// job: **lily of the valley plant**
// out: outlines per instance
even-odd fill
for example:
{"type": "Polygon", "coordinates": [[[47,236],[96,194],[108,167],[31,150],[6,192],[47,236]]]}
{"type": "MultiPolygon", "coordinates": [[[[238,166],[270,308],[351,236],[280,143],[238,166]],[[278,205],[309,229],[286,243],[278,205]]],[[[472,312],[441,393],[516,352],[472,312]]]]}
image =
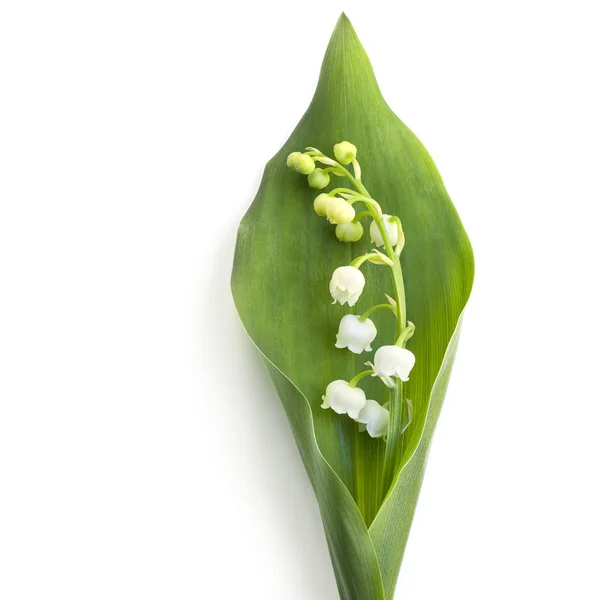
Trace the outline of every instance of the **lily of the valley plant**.
{"type": "Polygon", "coordinates": [[[240,225],[232,279],[234,298],[245,328],[263,356],[283,404],[320,507],[341,600],[392,600],[432,439],[455,355],[462,312],[469,296],[473,277],[473,259],[470,244],[433,162],[414,134],[396,117],[382,98],[368,59],[349,21],[342,15],[329,45],[315,96],[302,120],[280,152],[268,164],[257,196],[240,225]]]}
{"type": "Polygon", "coordinates": [[[382,499],[389,488],[396,465],[401,456],[399,451],[401,436],[410,423],[412,410],[410,400],[405,397],[405,385],[416,360],[415,355],[404,346],[412,336],[416,326],[406,319],[406,303],[400,258],[405,238],[400,218],[384,213],[379,203],[373,199],[362,182],[362,172],[357,156],[357,147],[346,140],[333,146],[334,160],[313,147],[307,147],[305,152],[292,151],[287,158],[286,165],[307,176],[309,187],[322,190],[330,184],[332,175],[346,179],[353,188],[338,187],[317,196],[314,201],[314,211],[335,225],[335,235],[340,242],[351,243],[361,240],[364,230],[361,221],[368,220],[371,241],[375,246],[370,251],[355,258],[347,265],[337,267],[330,278],[329,289],[333,302],[355,307],[367,282],[360,268],[367,262],[390,269],[395,298],[385,295],[388,301],[370,307],[360,315],[345,314],[340,321],[335,346],[357,354],[372,350],[371,345],[377,337],[377,328],[369,316],[381,309],[390,309],[395,315],[395,334],[391,344],[381,345],[375,353],[373,361],[364,363],[370,368],[357,374],[349,381],[338,379],[329,383],[323,396],[322,408],[331,409],[338,414],[346,415],[358,423],[358,430],[367,432],[373,438],[385,438],[386,446],[380,490],[382,499]],[[375,400],[367,398],[365,393],[358,385],[363,378],[370,375],[378,377],[389,392],[389,399],[383,405],[375,400]],[[362,206],[365,210],[357,213],[355,206],[362,206]],[[318,162],[327,168],[316,167],[318,162]],[[352,173],[347,167],[352,164],[352,173]]]}

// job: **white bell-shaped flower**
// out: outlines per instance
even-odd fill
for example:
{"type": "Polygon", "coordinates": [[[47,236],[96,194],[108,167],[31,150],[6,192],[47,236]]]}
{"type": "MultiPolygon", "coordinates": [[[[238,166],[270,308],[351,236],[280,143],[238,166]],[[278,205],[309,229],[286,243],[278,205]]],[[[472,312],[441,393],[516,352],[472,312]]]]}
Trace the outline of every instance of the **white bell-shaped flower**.
{"type": "Polygon", "coordinates": [[[373,322],[367,318],[364,322],[360,320],[360,316],[348,314],[341,318],[335,346],[338,348],[347,348],[352,352],[356,354],[372,350],[370,345],[374,340],[377,334],[377,330],[373,322]]]}
{"type": "Polygon", "coordinates": [[[362,389],[350,386],[345,380],[335,380],[328,385],[325,393],[322,397],[323,403],[321,407],[325,409],[330,408],[339,414],[348,414],[351,418],[356,419],[366,403],[366,395],[362,389]]]}
{"type": "Polygon", "coordinates": [[[374,400],[367,400],[365,405],[355,420],[359,423],[364,424],[369,435],[374,438],[378,438],[387,434],[390,416],[389,411],[374,400]]]}
{"type": "Polygon", "coordinates": [[[334,300],[334,305],[337,300],[342,306],[347,302],[349,306],[354,306],[358,300],[365,286],[365,279],[363,274],[358,268],[351,266],[343,266],[336,269],[333,274],[330,283],[330,292],[334,300]]]}
{"type": "Polygon", "coordinates": [[[416,360],[414,355],[410,350],[393,345],[387,345],[379,348],[376,352],[374,358],[374,376],[390,377],[395,376],[404,382],[408,381],[410,372],[414,365],[416,360]]]}
{"type": "MultiPolygon", "coordinates": [[[[399,235],[399,230],[397,221],[390,221],[393,217],[383,213],[383,223],[389,237],[391,245],[394,246],[398,243],[399,235]]],[[[374,243],[378,246],[384,246],[384,241],[376,222],[373,220],[370,226],[370,232],[371,242],[374,243]]]]}

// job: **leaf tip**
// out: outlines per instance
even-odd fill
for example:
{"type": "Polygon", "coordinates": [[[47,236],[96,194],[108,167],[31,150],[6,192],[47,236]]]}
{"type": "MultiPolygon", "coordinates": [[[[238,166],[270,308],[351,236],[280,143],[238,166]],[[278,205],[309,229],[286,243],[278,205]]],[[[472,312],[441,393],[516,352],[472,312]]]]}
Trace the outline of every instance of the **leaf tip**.
{"type": "Polygon", "coordinates": [[[339,17],[334,30],[334,34],[343,35],[352,35],[356,36],[356,32],[350,20],[344,11],[342,12],[339,17]]]}

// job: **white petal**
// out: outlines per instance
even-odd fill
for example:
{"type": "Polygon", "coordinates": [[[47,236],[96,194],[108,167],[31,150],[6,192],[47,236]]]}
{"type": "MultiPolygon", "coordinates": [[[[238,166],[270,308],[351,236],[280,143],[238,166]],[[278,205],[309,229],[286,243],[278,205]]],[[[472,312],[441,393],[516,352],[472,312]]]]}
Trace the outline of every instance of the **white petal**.
{"type": "Polygon", "coordinates": [[[377,331],[373,322],[367,318],[363,323],[358,315],[345,315],[341,320],[337,336],[336,347],[341,348],[347,348],[354,353],[359,354],[366,350],[370,350],[370,345],[377,335],[377,331]]]}
{"type": "Polygon", "coordinates": [[[391,345],[387,345],[379,348],[375,354],[374,359],[374,375],[381,376],[397,376],[403,381],[408,381],[409,374],[415,363],[415,357],[413,353],[406,349],[391,345]]]}
{"type": "Polygon", "coordinates": [[[383,246],[384,242],[376,222],[375,220],[372,220],[369,230],[370,234],[371,242],[379,246],[383,246]]]}
{"type": "Polygon", "coordinates": [[[360,392],[360,394],[354,394],[352,400],[352,405],[347,404],[347,413],[350,418],[355,419],[358,415],[364,406],[366,402],[366,396],[364,392],[359,388],[352,388],[360,392]]]}
{"type": "MultiPolygon", "coordinates": [[[[391,215],[383,214],[383,220],[384,226],[390,239],[390,243],[394,246],[398,243],[398,225],[396,221],[390,221],[391,215]]],[[[376,222],[373,220],[369,228],[372,243],[374,243],[378,246],[383,246],[384,242],[376,222]]]]}
{"type": "Polygon", "coordinates": [[[338,285],[338,281],[340,276],[339,271],[339,269],[337,269],[333,272],[332,277],[330,283],[330,292],[333,294],[336,289],[337,291],[338,285]]]}
{"type": "Polygon", "coordinates": [[[335,304],[336,299],[341,305],[348,303],[351,307],[355,304],[363,290],[365,283],[365,278],[361,271],[355,267],[351,266],[343,266],[337,268],[332,275],[329,288],[335,304]]]}
{"type": "Polygon", "coordinates": [[[398,357],[396,365],[396,375],[404,382],[409,381],[409,375],[416,362],[416,358],[412,352],[404,348],[399,348],[402,354],[398,353],[398,357]]]}
{"type": "Polygon", "coordinates": [[[353,307],[359,299],[360,293],[357,294],[349,295],[347,302],[350,307],[353,307]]]}
{"type": "Polygon", "coordinates": [[[368,423],[379,414],[379,410],[380,406],[375,400],[368,399],[365,405],[355,420],[360,423],[366,424],[368,423]]]}
{"type": "Polygon", "coordinates": [[[390,414],[388,410],[380,406],[379,414],[366,425],[367,431],[371,437],[376,438],[382,437],[386,435],[388,431],[390,414]]]}
{"type": "Polygon", "coordinates": [[[391,246],[395,246],[397,244],[399,235],[398,225],[396,221],[390,221],[391,218],[388,214],[383,217],[386,230],[390,239],[391,246]]]}
{"type": "Polygon", "coordinates": [[[359,341],[356,341],[352,342],[347,346],[349,351],[350,351],[355,354],[360,354],[365,351],[370,351],[370,347],[365,347],[364,343],[362,343],[359,341]]]}
{"type": "Polygon", "coordinates": [[[324,404],[328,403],[331,408],[338,414],[347,414],[353,418],[360,412],[366,402],[366,397],[362,389],[350,387],[348,383],[344,380],[335,380],[327,386],[324,402],[324,404]]]}
{"type": "Polygon", "coordinates": [[[357,422],[365,426],[367,431],[371,437],[378,438],[387,434],[389,423],[389,411],[373,400],[367,400],[365,407],[362,409],[357,418],[357,422]]]}

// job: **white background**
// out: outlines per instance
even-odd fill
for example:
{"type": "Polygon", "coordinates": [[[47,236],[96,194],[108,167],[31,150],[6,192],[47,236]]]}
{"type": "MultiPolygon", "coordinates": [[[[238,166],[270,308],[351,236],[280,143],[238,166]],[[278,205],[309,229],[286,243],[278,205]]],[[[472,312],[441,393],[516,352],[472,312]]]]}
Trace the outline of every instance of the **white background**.
{"type": "Polygon", "coordinates": [[[336,600],[337,593],[316,504],[275,393],[234,312],[228,284],[237,225],[256,192],[264,163],[278,150],[309,104],[327,42],[341,9],[346,10],[369,53],[387,101],[433,154],[473,242],[478,269],[452,382],[435,441],[396,596],[401,600],[599,599],[599,518],[598,269],[599,140],[598,39],[594,2],[507,1],[348,2],[211,3],[126,1],[92,2],[3,2],[0,14],[0,412],[0,596],[3,600],[188,599],[336,600]]]}

